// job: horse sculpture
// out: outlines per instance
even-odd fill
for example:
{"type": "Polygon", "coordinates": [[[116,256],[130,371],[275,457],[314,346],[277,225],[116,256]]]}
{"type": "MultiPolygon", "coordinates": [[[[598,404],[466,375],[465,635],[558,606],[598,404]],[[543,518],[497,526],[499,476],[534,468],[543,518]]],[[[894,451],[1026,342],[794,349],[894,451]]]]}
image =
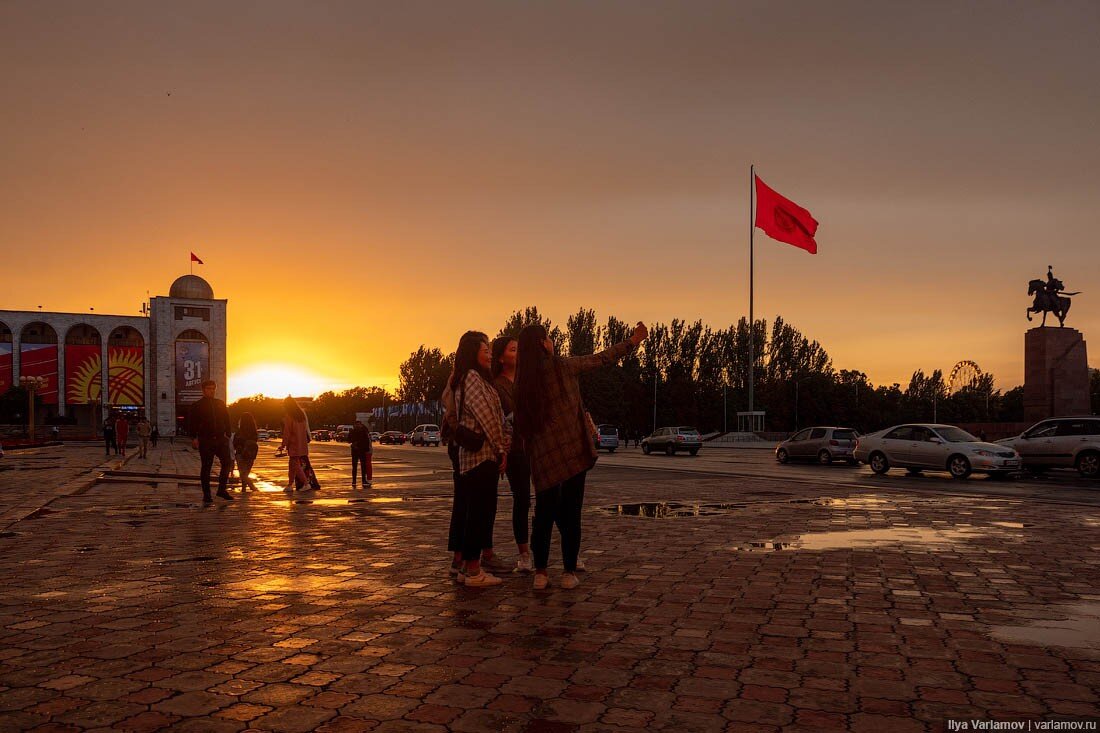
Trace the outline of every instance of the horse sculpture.
{"type": "MultiPolygon", "coordinates": [[[[1034,295],[1033,305],[1026,310],[1027,319],[1032,322],[1032,313],[1042,313],[1043,317],[1041,325],[1045,327],[1045,321],[1048,313],[1052,313],[1058,318],[1060,326],[1064,326],[1065,319],[1071,306],[1071,298],[1059,295],[1064,287],[1060,280],[1052,279],[1047,283],[1040,279],[1034,279],[1029,282],[1028,295],[1034,295]]],[[[1079,293],[1070,293],[1074,295],[1079,293]]]]}

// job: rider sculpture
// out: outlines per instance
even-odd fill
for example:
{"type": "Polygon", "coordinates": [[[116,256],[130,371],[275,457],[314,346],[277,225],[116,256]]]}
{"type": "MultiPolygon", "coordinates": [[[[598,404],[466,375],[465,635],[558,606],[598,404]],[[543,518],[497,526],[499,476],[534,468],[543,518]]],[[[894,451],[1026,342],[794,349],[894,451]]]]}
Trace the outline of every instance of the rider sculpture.
{"type": "Polygon", "coordinates": [[[1034,279],[1029,282],[1028,295],[1034,295],[1033,305],[1026,310],[1027,320],[1032,321],[1032,313],[1043,313],[1042,326],[1045,326],[1046,314],[1051,313],[1058,318],[1060,326],[1064,326],[1064,321],[1071,306],[1070,296],[1076,295],[1080,292],[1065,292],[1063,282],[1053,276],[1052,267],[1048,266],[1047,278],[1045,283],[1039,279],[1034,279]]]}

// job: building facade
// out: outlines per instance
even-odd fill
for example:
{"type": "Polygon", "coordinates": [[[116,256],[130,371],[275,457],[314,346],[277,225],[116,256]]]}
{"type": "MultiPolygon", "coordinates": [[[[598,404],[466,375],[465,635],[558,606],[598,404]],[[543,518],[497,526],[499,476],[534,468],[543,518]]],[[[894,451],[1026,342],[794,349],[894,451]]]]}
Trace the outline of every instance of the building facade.
{"type": "Polygon", "coordinates": [[[39,422],[62,422],[91,428],[100,424],[109,413],[146,414],[163,435],[173,435],[191,403],[201,396],[200,382],[213,378],[218,384],[218,397],[226,399],[226,299],[215,299],[211,286],[199,276],[185,275],[172,282],[168,296],[151,297],[146,316],[132,316],[0,310],[0,395],[19,383],[20,376],[42,376],[48,383],[40,393],[39,422]]]}

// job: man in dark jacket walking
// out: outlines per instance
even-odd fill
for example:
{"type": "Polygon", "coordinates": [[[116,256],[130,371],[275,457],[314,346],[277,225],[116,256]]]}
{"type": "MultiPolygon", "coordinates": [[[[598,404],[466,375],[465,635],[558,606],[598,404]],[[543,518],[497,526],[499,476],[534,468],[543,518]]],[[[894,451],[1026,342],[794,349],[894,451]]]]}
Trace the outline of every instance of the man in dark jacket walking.
{"type": "Polygon", "coordinates": [[[200,475],[204,503],[209,504],[213,502],[211,495],[210,474],[214,459],[218,458],[220,467],[217,496],[225,500],[234,500],[227,492],[227,484],[233,463],[230,452],[230,439],[232,431],[228,411],[225,403],[215,398],[216,382],[209,380],[202,383],[203,397],[191,405],[188,416],[187,428],[192,438],[192,448],[199,450],[201,462],[200,475]]]}
{"type": "Polygon", "coordinates": [[[362,466],[363,488],[370,488],[372,484],[372,443],[369,430],[361,421],[356,420],[349,435],[352,464],[352,488],[356,486],[357,472],[360,462],[362,466]]]}

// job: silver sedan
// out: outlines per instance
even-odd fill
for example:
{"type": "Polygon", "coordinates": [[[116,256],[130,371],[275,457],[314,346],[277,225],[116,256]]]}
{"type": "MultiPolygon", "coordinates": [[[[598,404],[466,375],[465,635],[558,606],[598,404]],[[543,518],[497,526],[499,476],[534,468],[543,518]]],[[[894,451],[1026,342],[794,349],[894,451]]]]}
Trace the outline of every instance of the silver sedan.
{"type": "Polygon", "coordinates": [[[911,474],[919,474],[922,470],[947,471],[956,479],[964,479],[974,472],[986,473],[993,477],[1002,477],[1019,470],[1021,465],[1020,456],[1016,451],[1006,446],[983,442],[974,436],[955,426],[936,424],[907,424],[859,437],[854,453],[856,459],[871,466],[875,473],[884,474],[894,467],[905,468],[911,474]]]}

